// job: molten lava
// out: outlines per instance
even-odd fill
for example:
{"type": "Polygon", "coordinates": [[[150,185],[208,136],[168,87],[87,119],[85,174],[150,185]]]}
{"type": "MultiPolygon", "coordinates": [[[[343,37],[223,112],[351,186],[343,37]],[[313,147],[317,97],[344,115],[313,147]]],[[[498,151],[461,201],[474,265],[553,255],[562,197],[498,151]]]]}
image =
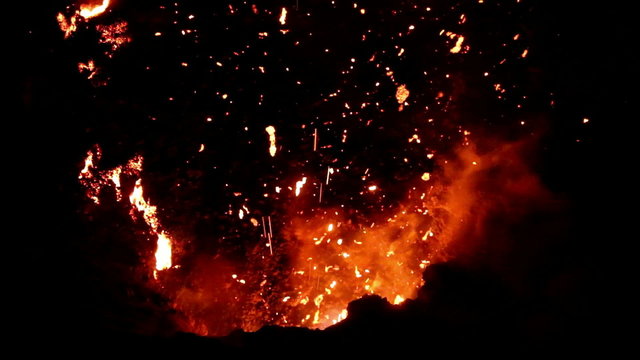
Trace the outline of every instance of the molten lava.
{"type": "Polygon", "coordinates": [[[98,171],[95,165],[100,159],[101,151],[98,145],[93,150],[89,151],[84,162],[84,166],[79,175],[80,182],[86,189],[86,195],[96,203],[100,204],[99,197],[103,188],[108,185],[114,188],[117,202],[122,200],[121,178],[123,174],[130,177],[138,177],[129,196],[129,201],[131,206],[130,215],[134,221],[140,213],[151,234],[157,237],[156,245],[154,278],[157,278],[157,271],[166,270],[172,268],[172,240],[166,232],[161,229],[162,227],[157,216],[157,207],[149,204],[143,195],[142,179],[140,177],[142,170],[142,156],[134,156],[125,166],[121,166],[105,171],[98,171]]]}
{"type": "Polygon", "coordinates": [[[107,9],[110,3],[110,0],[103,0],[101,4],[83,4],[80,6],[79,15],[84,18],[89,19],[100,15],[104,13],[107,9]]]}

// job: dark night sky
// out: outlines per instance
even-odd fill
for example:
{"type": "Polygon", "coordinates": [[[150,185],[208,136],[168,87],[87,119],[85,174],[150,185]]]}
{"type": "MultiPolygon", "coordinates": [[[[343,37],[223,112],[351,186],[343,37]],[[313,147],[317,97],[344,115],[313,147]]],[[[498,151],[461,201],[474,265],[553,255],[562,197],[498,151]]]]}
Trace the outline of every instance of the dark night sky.
{"type": "MultiPolygon", "coordinates": [[[[511,344],[521,350],[574,345],[586,338],[601,339],[597,328],[608,321],[603,311],[606,290],[613,287],[598,264],[614,234],[601,210],[611,205],[610,178],[624,152],[612,146],[609,135],[624,132],[631,120],[631,79],[637,72],[633,62],[630,12],[612,2],[595,6],[581,2],[531,1],[487,1],[483,7],[470,1],[402,1],[392,6],[383,1],[363,2],[367,15],[355,15],[350,1],[331,11],[322,1],[300,1],[314,16],[291,11],[287,26],[291,33],[279,34],[276,14],[283,5],[291,10],[295,2],[255,2],[275,14],[256,16],[239,2],[182,2],[180,12],[197,14],[193,27],[200,29],[198,41],[176,34],[170,12],[158,10],[158,2],[119,0],[102,22],[127,19],[132,40],[109,59],[91,31],[79,31],[77,36],[65,41],[54,18],[68,3],[58,0],[39,7],[25,2],[17,37],[21,43],[18,59],[18,114],[7,120],[8,161],[5,173],[12,181],[9,193],[19,194],[11,206],[13,228],[4,239],[21,243],[11,273],[18,273],[14,297],[20,305],[20,334],[53,339],[92,333],[119,338],[129,332],[158,334],[157,328],[171,329],[172,318],[158,294],[130,283],[127,267],[139,260],[122,225],[109,226],[100,216],[125,220],[127,213],[102,210],[87,216],[76,174],[88,148],[99,142],[105,153],[104,167],[119,165],[138,152],[144,156],[150,194],[167,210],[166,222],[199,239],[193,246],[204,250],[224,246],[224,237],[243,236],[245,230],[223,216],[238,190],[249,194],[251,207],[264,214],[283,210],[260,198],[262,182],[292,181],[301,171],[320,178],[327,164],[379,171],[377,180],[383,187],[401,189],[406,175],[432,169],[434,163],[418,159],[425,149],[408,148],[406,142],[427,104],[440,124],[420,130],[430,149],[444,154],[452,150],[448,143],[460,140],[459,127],[506,139],[519,139],[533,133],[542,134],[535,168],[546,187],[567,203],[560,213],[536,213],[518,223],[490,225],[509,227],[510,251],[518,256],[530,250],[535,230],[548,235],[536,263],[525,263],[518,300],[508,285],[509,271],[490,266],[488,254],[441,265],[424,275],[435,285],[420,290],[423,297],[395,312],[372,300],[353,305],[353,317],[341,327],[322,335],[271,330],[229,340],[250,349],[272,340],[280,344],[297,338],[299,347],[326,342],[353,346],[376,339],[390,344],[435,339],[433,347],[457,346],[449,336],[464,328],[462,338],[476,344],[485,341],[484,350],[493,349],[492,337],[512,333],[511,344]],[[386,50],[379,61],[393,68],[396,79],[411,89],[410,106],[398,114],[394,84],[379,69],[365,65],[372,52],[386,50]],[[265,125],[275,124],[286,159],[267,164],[265,125]],[[451,44],[436,33],[442,28],[464,34],[469,54],[447,54],[451,44]],[[501,84],[516,84],[503,101],[497,98],[491,84],[478,75],[488,68],[501,84]],[[312,128],[321,127],[322,139],[335,146],[313,157],[308,140],[312,128]],[[93,83],[77,72],[77,63],[94,57],[102,71],[93,83]],[[379,102],[381,106],[341,119],[344,102],[379,102]],[[425,13],[411,10],[412,5],[431,6],[438,21],[418,19],[425,13]],[[344,77],[338,74],[352,57],[365,64],[344,77]],[[456,96],[450,105],[432,101],[441,89],[456,96]],[[411,37],[389,39],[415,21],[417,30],[411,37]],[[455,74],[456,82],[437,76],[421,78],[422,71],[455,74]],[[415,319],[427,321],[443,331],[424,330],[415,319]],[[340,100],[322,101],[337,88],[343,90],[340,100]],[[397,43],[407,50],[403,59],[390,52],[397,43]],[[408,168],[396,161],[399,156],[417,160],[408,168]],[[349,127],[350,139],[341,149],[342,129],[349,127]],[[515,33],[522,33],[522,40],[501,48],[515,33]],[[239,12],[230,17],[226,3],[235,4],[239,12]],[[504,57],[510,60],[505,67],[491,68],[504,57]],[[367,97],[375,81],[381,81],[381,88],[367,97]],[[366,29],[373,29],[367,42],[359,40],[366,29]],[[527,59],[510,61],[527,48],[527,59]],[[214,93],[229,93],[233,105],[214,93]],[[197,155],[199,144],[207,143],[207,152],[197,155]],[[461,12],[467,15],[468,23],[457,24],[461,12]],[[262,30],[271,34],[266,40],[255,37],[262,30]],[[251,45],[241,57],[229,55],[251,45]],[[260,93],[265,95],[264,105],[255,105],[260,93]],[[493,323],[482,336],[481,324],[493,323]],[[267,69],[264,75],[255,70],[259,64],[267,69]],[[168,35],[155,40],[156,30],[168,35]],[[331,55],[322,55],[323,48],[331,48],[331,55]]],[[[360,200],[333,193],[335,201],[359,208],[362,217],[396,205],[405,193],[398,189],[383,199],[360,200]]],[[[169,341],[214,347],[221,345],[187,337],[169,341]]],[[[345,182],[340,193],[358,192],[345,182]]]]}

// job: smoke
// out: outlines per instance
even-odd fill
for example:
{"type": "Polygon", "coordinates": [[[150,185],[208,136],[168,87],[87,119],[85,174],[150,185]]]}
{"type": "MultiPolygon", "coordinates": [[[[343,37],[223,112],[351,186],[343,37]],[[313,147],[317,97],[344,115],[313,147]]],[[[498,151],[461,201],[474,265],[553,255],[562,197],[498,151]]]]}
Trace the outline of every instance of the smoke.
{"type": "Polygon", "coordinates": [[[448,215],[445,237],[447,245],[440,260],[453,260],[457,263],[477,267],[489,268],[507,278],[520,279],[535,266],[535,261],[543,261],[543,253],[553,242],[566,235],[566,201],[560,196],[550,192],[542,181],[536,168],[540,163],[541,144],[539,136],[531,136],[515,141],[508,141],[497,139],[481,139],[475,144],[458,148],[453,158],[444,165],[443,172],[447,189],[445,193],[442,206],[448,215]]]}

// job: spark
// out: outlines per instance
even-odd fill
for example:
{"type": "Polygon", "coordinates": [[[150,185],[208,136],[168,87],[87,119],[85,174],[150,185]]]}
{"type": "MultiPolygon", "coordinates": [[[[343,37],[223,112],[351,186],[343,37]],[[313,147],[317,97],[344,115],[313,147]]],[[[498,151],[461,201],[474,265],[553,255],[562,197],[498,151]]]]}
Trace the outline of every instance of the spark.
{"type": "Polygon", "coordinates": [[[314,152],[317,151],[317,147],[318,133],[317,128],[315,128],[314,131],[314,135],[313,150],[314,152]]]}

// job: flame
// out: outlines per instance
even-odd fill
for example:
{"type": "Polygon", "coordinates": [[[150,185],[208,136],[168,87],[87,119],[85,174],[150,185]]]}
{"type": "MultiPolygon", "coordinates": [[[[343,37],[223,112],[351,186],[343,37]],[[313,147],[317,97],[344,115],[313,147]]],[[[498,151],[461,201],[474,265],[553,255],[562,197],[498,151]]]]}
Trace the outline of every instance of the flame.
{"type": "Polygon", "coordinates": [[[83,4],[80,6],[79,15],[85,19],[89,19],[100,15],[104,13],[107,9],[110,3],[110,0],[103,0],[102,4],[83,4]]]}
{"type": "MultiPolygon", "coordinates": [[[[505,152],[495,151],[483,157],[476,153],[469,138],[470,132],[460,128],[465,148],[437,170],[414,168],[406,196],[392,207],[380,200],[372,214],[361,214],[342,204],[327,205],[321,199],[340,190],[329,186],[337,185],[350,169],[338,159],[322,164],[322,176],[306,168],[300,180],[289,179],[277,184],[264,184],[264,198],[272,196],[268,189],[275,188],[275,198],[285,198],[287,209],[273,211],[285,219],[272,222],[269,210],[242,207],[236,215],[255,236],[255,247],[247,250],[247,261],[237,264],[219,254],[195,254],[192,266],[183,275],[173,271],[159,278],[159,272],[174,268],[174,253],[181,243],[172,239],[160,222],[157,206],[145,195],[142,180],[142,156],[135,156],[127,164],[107,170],[97,169],[100,153],[99,146],[88,152],[79,177],[88,197],[99,205],[102,188],[113,189],[117,201],[127,207],[133,220],[142,219],[155,243],[154,265],[146,267],[162,286],[163,295],[172,300],[173,307],[191,321],[186,330],[206,334],[224,334],[236,327],[251,331],[268,324],[303,326],[323,328],[345,319],[349,302],[367,294],[377,294],[397,305],[415,296],[422,283],[422,271],[433,262],[446,258],[452,239],[462,238],[466,229],[482,223],[478,219],[483,210],[474,205],[478,195],[474,193],[482,173],[504,164],[514,164],[505,152]],[[323,207],[311,207],[308,202],[315,197],[323,207]],[[128,191],[130,201],[122,201],[122,193],[128,191]],[[299,197],[305,187],[305,196],[299,197]]],[[[100,43],[108,45],[107,57],[131,40],[127,35],[127,23],[122,21],[114,24],[94,26],[100,34],[100,43]]],[[[67,38],[75,31],[77,18],[90,19],[105,12],[111,2],[104,0],[100,5],[81,5],[81,10],[68,19],[58,13],[58,21],[67,38]]],[[[370,176],[366,170],[357,186],[363,199],[384,198],[391,186],[382,179],[370,176]]],[[[382,64],[378,64],[396,88],[395,96],[401,112],[411,94],[406,84],[400,84],[402,74],[382,64]]],[[[332,146],[330,139],[319,144],[319,131],[326,133],[319,121],[313,124],[313,155],[328,159],[321,151],[332,146]]],[[[449,53],[464,53],[468,48],[462,35],[446,32],[448,46],[455,42],[449,53]]],[[[430,140],[422,131],[416,128],[402,135],[412,147],[430,140]]],[[[505,191],[515,193],[528,189],[533,180],[526,178],[507,183],[505,191]]],[[[344,99],[344,107],[351,113],[374,106],[370,103],[344,99]]],[[[275,126],[270,125],[265,128],[269,138],[269,155],[275,157],[277,150],[275,126]]],[[[281,26],[286,25],[288,11],[283,7],[278,20],[281,26]]],[[[78,64],[80,71],[94,71],[95,63],[78,64]]],[[[353,56],[349,65],[351,70],[365,62],[353,56]]],[[[416,104],[422,95],[419,88],[413,89],[416,104]]],[[[218,96],[229,103],[233,97],[225,93],[218,96]]],[[[446,89],[438,92],[437,100],[445,98],[446,89]]],[[[411,53],[400,47],[398,57],[411,53]]],[[[505,90],[497,83],[494,89],[502,94],[505,90]]],[[[236,206],[229,205],[228,215],[233,215],[236,206]]],[[[263,39],[271,34],[263,31],[257,34],[263,39]]],[[[346,143],[347,129],[343,129],[342,143],[346,143]]],[[[339,97],[342,88],[327,97],[339,97]]],[[[427,160],[434,157],[433,151],[428,149],[427,160]]],[[[198,152],[203,152],[206,146],[201,143],[198,152]]],[[[357,202],[357,194],[348,199],[357,202]]],[[[248,203],[252,200],[247,197],[240,200],[248,203]]],[[[496,199],[502,195],[489,192],[496,199]]],[[[359,174],[351,178],[359,182],[359,174]]],[[[257,66],[265,74],[265,67],[257,66]]],[[[373,53],[370,63],[377,58],[373,53]]],[[[238,191],[234,196],[244,196],[238,191]]]]}

